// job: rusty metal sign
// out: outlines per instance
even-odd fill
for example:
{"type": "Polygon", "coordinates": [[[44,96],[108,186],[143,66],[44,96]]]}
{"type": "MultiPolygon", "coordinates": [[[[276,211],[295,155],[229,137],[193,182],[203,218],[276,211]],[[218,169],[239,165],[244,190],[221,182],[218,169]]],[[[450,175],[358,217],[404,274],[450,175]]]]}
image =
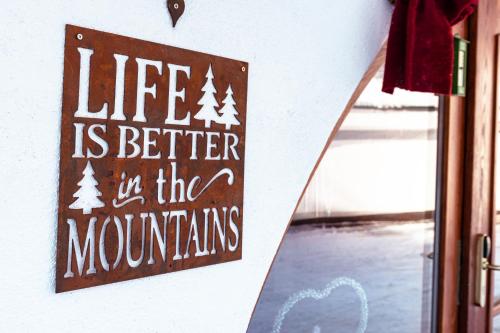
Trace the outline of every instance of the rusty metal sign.
{"type": "Polygon", "coordinates": [[[66,30],[61,134],[56,283],[56,293],[241,259],[242,253],[242,237],[245,130],[248,63],[79,27],[67,25],[66,30]]]}

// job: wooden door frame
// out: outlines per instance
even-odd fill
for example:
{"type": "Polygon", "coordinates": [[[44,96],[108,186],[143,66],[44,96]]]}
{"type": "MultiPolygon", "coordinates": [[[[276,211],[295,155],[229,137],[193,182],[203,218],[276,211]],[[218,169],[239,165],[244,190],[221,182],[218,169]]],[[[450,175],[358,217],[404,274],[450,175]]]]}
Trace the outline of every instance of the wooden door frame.
{"type": "MultiPolygon", "coordinates": [[[[475,305],[475,285],[476,243],[478,235],[482,233],[492,235],[495,213],[494,194],[495,138],[496,123],[495,106],[495,36],[497,32],[497,0],[481,0],[475,14],[459,28],[464,36],[470,40],[467,98],[453,97],[446,98],[446,114],[452,119],[449,125],[451,130],[448,134],[448,144],[455,150],[456,156],[447,156],[449,166],[444,168],[443,173],[449,183],[444,187],[451,191],[444,195],[443,212],[447,212],[442,224],[444,231],[440,242],[443,249],[440,260],[439,297],[442,306],[438,307],[438,323],[440,332],[458,332],[477,333],[491,332],[490,305],[483,308],[475,305]],[[458,257],[462,260],[460,265],[455,262],[458,257]],[[458,294],[458,307],[453,305],[457,300],[458,294]]],[[[492,305],[492,293],[487,296],[487,304],[492,305]]],[[[491,282],[491,272],[488,277],[491,282]]]]}
{"type": "MultiPolygon", "coordinates": [[[[491,236],[493,244],[496,244],[496,224],[499,222],[498,217],[498,212],[500,207],[496,207],[496,182],[498,175],[496,171],[499,161],[496,153],[497,149],[497,134],[500,130],[500,126],[498,125],[498,121],[500,105],[500,89],[499,85],[500,79],[500,34],[495,35],[495,77],[494,92],[495,96],[494,107],[495,110],[494,115],[494,139],[493,144],[494,160],[492,169],[493,177],[493,186],[492,197],[491,199],[493,203],[492,220],[492,232],[491,236]]],[[[500,315],[500,301],[495,299],[494,290],[494,284],[490,284],[491,310],[491,320],[496,316],[500,315]]],[[[495,263],[495,258],[497,257],[495,249],[493,249],[491,260],[495,263]]],[[[490,281],[494,281],[494,277],[490,276],[490,281]]],[[[496,9],[500,11],[500,7],[496,9]]],[[[495,275],[493,271],[491,275],[495,275]]],[[[489,325],[493,325],[491,321],[489,325]]],[[[500,28],[497,25],[497,30],[500,28]]]]}
{"type": "Polygon", "coordinates": [[[433,286],[435,299],[434,303],[436,308],[433,312],[433,319],[435,331],[444,333],[457,332],[458,324],[459,284],[462,214],[464,159],[464,153],[465,139],[464,135],[465,121],[465,99],[458,97],[442,97],[440,101],[439,124],[442,128],[439,132],[441,136],[438,158],[438,179],[436,207],[436,234],[435,257],[438,261],[434,266],[434,282],[433,286]]]}
{"type": "MultiPolygon", "coordinates": [[[[498,33],[499,5],[496,0],[481,0],[476,13],[467,20],[455,27],[454,31],[470,41],[468,65],[468,84],[466,97],[449,96],[441,98],[441,148],[438,175],[440,182],[436,213],[438,237],[436,249],[439,260],[435,267],[436,308],[434,321],[437,332],[483,333],[492,331],[491,315],[500,311],[500,306],[493,306],[493,290],[490,286],[487,298],[487,306],[483,308],[475,305],[475,287],[476,243],[478,235],[483,233],[494,236],[494,223],[496,215],[495,198],[495,134],[498,129],[496,125],[496,82],[498,69],[496,59],[497,52],[496,39],[498,33]]],[[[490,272],[487,280],[492,281],[493,276],[490,272]]]]}

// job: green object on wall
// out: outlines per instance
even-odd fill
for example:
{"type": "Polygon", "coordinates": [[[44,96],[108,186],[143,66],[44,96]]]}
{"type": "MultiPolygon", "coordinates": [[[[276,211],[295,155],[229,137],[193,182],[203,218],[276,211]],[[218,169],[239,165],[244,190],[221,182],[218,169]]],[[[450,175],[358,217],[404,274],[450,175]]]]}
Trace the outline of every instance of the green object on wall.
{"type": "Polygon", "coordinates": [[[454,37],[454,61],[453,72],[452,91],[452,95],[465,96],[466,92],[467,72],[467,65],[468,47],[469,41],[462,38],[457,34],[454,37]]]}

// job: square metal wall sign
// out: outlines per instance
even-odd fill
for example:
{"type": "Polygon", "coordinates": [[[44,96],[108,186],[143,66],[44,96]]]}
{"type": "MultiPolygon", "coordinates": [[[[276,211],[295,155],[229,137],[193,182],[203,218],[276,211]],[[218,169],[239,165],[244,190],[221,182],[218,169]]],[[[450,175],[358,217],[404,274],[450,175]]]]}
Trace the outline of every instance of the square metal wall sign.
{"type": "Polygon", "coordinates": [[[245,136],[248,63],[75,26],[67,25],[65,41],[59,185],[56,280],[56,293],[237,260],[242,258],[242,237],[245,136]]]}

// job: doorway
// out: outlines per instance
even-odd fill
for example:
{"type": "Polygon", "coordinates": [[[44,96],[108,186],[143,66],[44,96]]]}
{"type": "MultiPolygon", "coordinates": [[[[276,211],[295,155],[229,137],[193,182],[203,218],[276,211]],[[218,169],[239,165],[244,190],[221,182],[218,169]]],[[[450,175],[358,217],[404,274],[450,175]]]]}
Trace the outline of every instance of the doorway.
{"type": "Polygon", "coordinates": [[[438,196],[436,190],[438,170],[438,143],[439,98],[431,94],[413,93],[398,91],[393,95],[383,94],[381,90],[383,73],[381,68],[369,82],[343,122],[320,162],[304,193],[272,266],[251,320],[248,332],[398,332],[430,332],[433,318],[433,269],[436,228],[435,209],[438,196]]]}

